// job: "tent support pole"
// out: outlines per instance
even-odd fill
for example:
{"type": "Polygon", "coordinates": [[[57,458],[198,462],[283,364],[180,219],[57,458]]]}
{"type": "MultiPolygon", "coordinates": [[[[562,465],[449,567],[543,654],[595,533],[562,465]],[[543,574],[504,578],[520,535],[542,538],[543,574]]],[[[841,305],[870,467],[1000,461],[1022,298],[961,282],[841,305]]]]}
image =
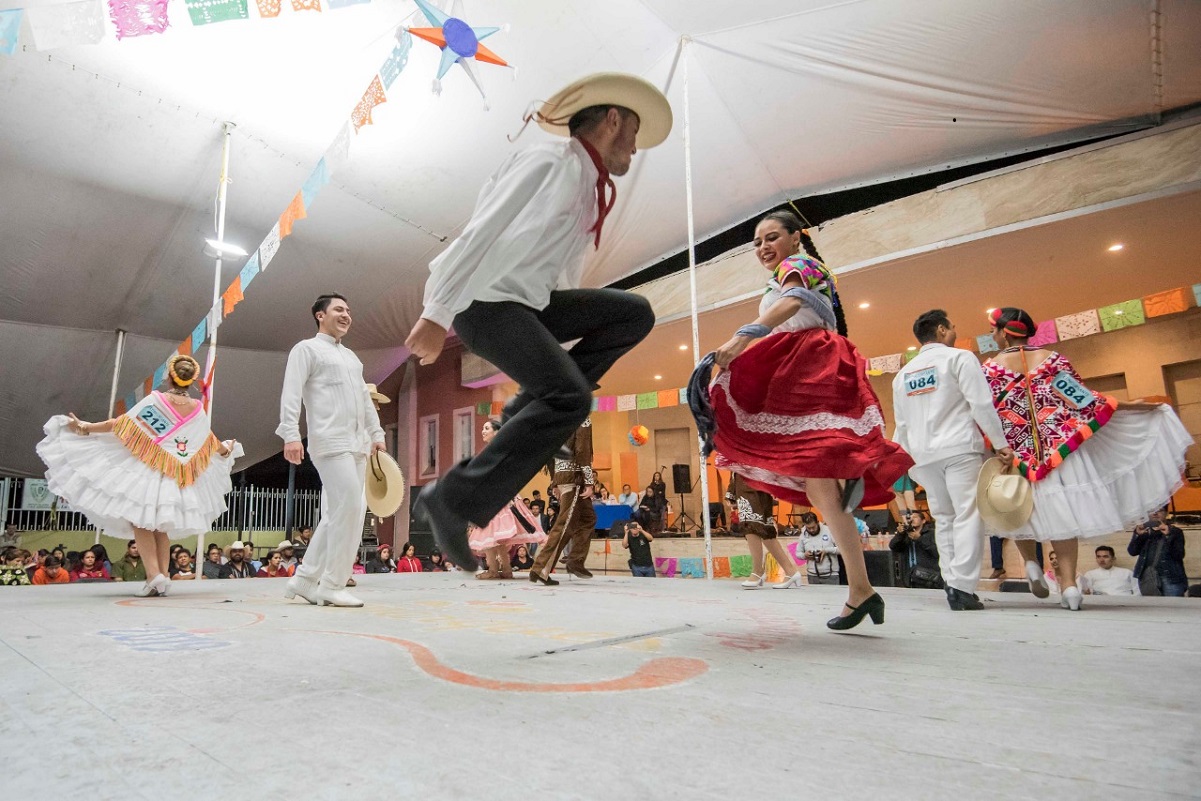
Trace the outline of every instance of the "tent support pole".
{"type": "Polygon", "coordinates": [[[126,333],[123,329],[116,329],[117,338],[113,372],[110,390],[110,396],[108,408],[108,418],[111,419],[114,415],[118,389],[119,377],[123,359],[123,353],[125,345],[126,333]]]}
{"type": "MultiPolygon", "coordinates": [[[[687,222],[692,337],[694,363],[699,363],[700,357],[695,243],[696,239],[694,212],[691,143],[688,45],[692,42],[690,38],[684,37],[681,44],[682,52],[684,95],[684,144],[687,222]]],[[[706,577],[710,580],[714,578],[711,520],[708,500],[709,496],[708,463],[702,456],[699,461],[702,500],[701,510],[705,547],[706,577]]],[[[698,454],[700,440],[698,431],[698,454]]]]}
{"type": "MultiPolygon", "coordinates": [[[[204,401],[211,420],[213,413],[215,374],[215,362],[217,351],[217,340],[216,309],[221,300],[221,282],[222,260],[219,250],[214,265],[213,297],[208,327],[209,345],[206,362],[205,375],[207,397],[204,401]]],[[[217,193],[216,224],[216,233],[218,242],[224,242],[225,225],[231,133],[236,124],[227,121],[223,122],[221,168],[217,193]]],[[[203,533],[197,533],[196,559],[199,564],[202,557],[203,538],[203,533]]],[[[203,574],[198,572],[197,579],[201,579],[203,574]]]]}

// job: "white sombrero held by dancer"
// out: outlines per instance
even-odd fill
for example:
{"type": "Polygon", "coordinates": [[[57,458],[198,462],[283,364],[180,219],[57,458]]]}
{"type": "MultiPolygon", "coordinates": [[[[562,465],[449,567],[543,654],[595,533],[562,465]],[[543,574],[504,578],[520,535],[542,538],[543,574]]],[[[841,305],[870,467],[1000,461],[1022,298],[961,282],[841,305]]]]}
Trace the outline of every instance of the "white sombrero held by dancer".
{"type": "Polygon", "coordinates": [[[164,391],[153,391],[126,413],[100,423],[81,422],[73,415],[55,415],[44,425],[45,437],[36,448],[47,469],[48,489],[85,514],[91,523],[111,536],[135,539],[147,569],[147,583],[136,593],[141,596],[167,594],[170,540],[209,531],[213,521],[227,510],[225,496],[231,489],[230,473],[235,458],[242,455],[242,447],[233,440],[222,442],[213,434],[202,402],[188,395],[188,388],[200,373],[200,366],[191,356],[177,355],[170,360],[164,391]]]}

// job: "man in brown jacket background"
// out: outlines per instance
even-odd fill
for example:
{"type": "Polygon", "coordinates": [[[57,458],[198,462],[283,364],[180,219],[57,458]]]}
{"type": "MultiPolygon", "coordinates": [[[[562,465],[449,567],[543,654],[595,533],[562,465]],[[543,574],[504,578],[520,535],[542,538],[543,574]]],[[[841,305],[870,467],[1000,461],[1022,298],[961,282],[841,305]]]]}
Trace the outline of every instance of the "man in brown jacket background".
{"type": "Polygon", "coordinates": [[[560,510],[549,533],[547,542],[539,547],[534,565],[530,572],[530,580],[552,586],[559,583],[549,576],[565,545],[568,549],[565,570],[578,578],[591,578],[593,574],[584,567],[597,520],[592,499],[595,481],[592,465],[593,450],[591,420],[586,419],[564,446],[571,452],[571,459],[555,458],[552,480],[559,492],[560,510]]]}

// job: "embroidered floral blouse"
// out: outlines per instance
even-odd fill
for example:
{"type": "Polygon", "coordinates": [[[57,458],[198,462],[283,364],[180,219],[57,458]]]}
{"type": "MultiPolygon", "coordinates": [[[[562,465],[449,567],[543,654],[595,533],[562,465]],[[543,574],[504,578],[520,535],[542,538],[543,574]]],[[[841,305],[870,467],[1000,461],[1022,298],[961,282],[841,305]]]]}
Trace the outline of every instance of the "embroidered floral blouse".
{"type": "MultiPolygon", "coordinates": [[[[833,277],[822,263],[806,255],[796,255],[785,259],[776,267],[760,306],[760,315],[783,296],[784,290],[783,283],[791,274],[799,275],[801,280],[799,286],[816,294],[814,302],[824,302],[833,310],[833,277]]],[[[775,328],[775,332],[792,332],[815,328],[832,328],[824,318],[833,319],[832,314],[823,316],[807,302],[793,316],[775,328]]]]}
{"type": "Polygon", "coordinates": [[[1026,376],[1007,369],[990,359],[984,369],[1008,444],[1014,449],[1021,473],[1033,482],[1043,479],[1086,440],[1108,422],[1117,407],[1117,400],[1089,390],[1068,359],[1059,353],[1054,353],[1026,376]]]}

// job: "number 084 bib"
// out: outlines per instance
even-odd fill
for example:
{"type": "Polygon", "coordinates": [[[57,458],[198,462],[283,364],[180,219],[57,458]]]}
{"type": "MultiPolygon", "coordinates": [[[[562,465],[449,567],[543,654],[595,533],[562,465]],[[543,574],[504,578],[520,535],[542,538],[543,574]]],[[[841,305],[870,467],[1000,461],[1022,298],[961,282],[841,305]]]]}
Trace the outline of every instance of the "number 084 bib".
{"type": "Polygon", "coordinates": [[[937,388],[937,376],[935,367],[930,367],[906,373],[904,378],[906,395],[910,397],[934,392],[937,388]]]}

